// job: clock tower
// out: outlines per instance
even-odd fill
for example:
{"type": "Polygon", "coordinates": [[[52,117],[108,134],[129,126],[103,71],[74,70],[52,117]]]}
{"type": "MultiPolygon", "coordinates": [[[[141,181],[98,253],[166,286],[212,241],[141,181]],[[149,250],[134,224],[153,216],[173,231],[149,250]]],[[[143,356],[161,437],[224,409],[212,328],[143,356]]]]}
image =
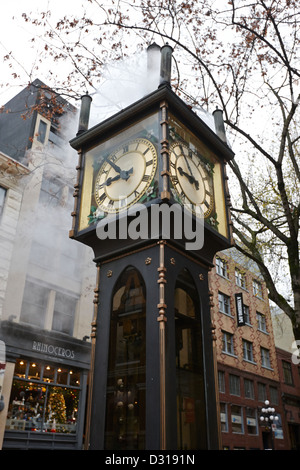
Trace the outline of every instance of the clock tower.
{"type": "MultiPolygon", "coordinates": [[[[82,99],[79,129],[77,135],[70,143],[79,156],[74,196],[73,226],[69,236],[93,248],[97,272],[92,329],[92,351],[87,414],[86,449],[147,450],[215,449],[219,448],[218,425],[218,402],[216,392],[213,332],[210,315],[210,297],[208,275],[216,252],[232,245],[226,170],[226,162],[233,158],[233,153],[226,143],[220,111],[215,112],[216,133],[171,90],[170,81],[172,49],[167,44],[161,48],[161,82],[158,88],[133,104],[92,128],[88,128],[90,97],[86,95],[82,99]]],[[[153,45],[149,47],[149,55],[159,46],[153,45]]]]}

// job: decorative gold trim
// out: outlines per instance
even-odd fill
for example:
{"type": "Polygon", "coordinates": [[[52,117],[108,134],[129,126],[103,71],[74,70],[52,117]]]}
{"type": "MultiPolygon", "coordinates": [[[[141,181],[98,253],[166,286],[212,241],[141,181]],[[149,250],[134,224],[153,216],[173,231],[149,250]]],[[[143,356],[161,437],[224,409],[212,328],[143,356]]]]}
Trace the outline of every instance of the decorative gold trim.
{"type": "Polygon", "coordinates": [[[147,257],[145,261],[146,266],[147,265],[150,265],[152,260],[152,258],[151,257],[147,257]]]}
{"type": "Polygon", "coordinates": [[[75,236],[75,231],[77,215],[79,198],[80,192],[80,184],[79,184],[82,165],[82,157],[83,159],[81,148],[78,152],[78,165],[76,166],[77,174],[77,180],[75,184],[74,185],[74,191],[73,195],[74,201],[74,205],[73,210],[71,214],[72,218],[72,227],[70,231],[69,232],[69,238],[74,238],[75,236]]]}
{"type": "Polygon", "coordinates": [[[166,270],[164,256],[165,258],[165,248],[166,242],[163,240],[158,242],[159,248],[159,266],[157,270],[159,274],[159,278],[157,282],[159,286],[159,302],[157,306],[159,315],[156,320],[159,322],[159,346],[160,368],[160,450],[166,450],[166,369],[165,336],[165,324],[167,320],[166,315],[165,291],[166,277],[165,279],[166,270]]]}
{"type": "Polygon", "coordinates": [[[85,441],[84,448],[85,450],[89,450],[90,440],[91,412],[93,395],[93,381],[94,377],[95,357],[96,342],[97,324],[97,320],[99,300],[99,295],[100,273],[100,266],[98,263],[97,265],[96,286],[94,290],[94,299],[93,301],[94,305],[93,320],[91,324],[91,358],[90,363],[91,365],[89,373],[89,383],[87,400],[86,423],[85,441]]]}
{"type": "Polygon", "coordinates": [[[160,103],[161,115],[161,122],[160,120],[161,128],[161,133],[162,137],[161,144],[162,168],[161,174],[162,178],[162,183],[161,200],[170,200],[169,167],[169,151],[168,128],[168,105],[167,101],[163,101],[160,103]]]}

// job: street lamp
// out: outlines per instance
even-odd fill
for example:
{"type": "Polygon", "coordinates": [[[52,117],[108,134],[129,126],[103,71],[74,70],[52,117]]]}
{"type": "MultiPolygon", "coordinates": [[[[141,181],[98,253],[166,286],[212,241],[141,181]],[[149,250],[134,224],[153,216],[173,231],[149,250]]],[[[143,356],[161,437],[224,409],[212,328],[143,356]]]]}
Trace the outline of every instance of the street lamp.
{"type": "Polygon", "coordinates": [[[278,417],[275,413],[275,408],[274,408],[270,406],[270,402],[267,400],[264,401],[266,407],[261,408],[261,414],[260,419],[261,423],[267,425],[265,426],[270,428],[272,450],[274,450],[273,434],[273,430],[272,426],[277,422],[279,418],[278,417]]]}

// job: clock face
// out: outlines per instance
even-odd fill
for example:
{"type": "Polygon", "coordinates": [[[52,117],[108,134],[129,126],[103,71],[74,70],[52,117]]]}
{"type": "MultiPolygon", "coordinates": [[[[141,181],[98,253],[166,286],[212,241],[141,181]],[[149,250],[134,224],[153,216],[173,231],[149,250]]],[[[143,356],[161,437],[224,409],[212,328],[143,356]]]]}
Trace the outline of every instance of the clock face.
{"type": "Polygon", "coordinates": [[[177,196],[183,204],[189,204],[192,211],[197,215],[206,218],[211,214],[214,208],[213,182],[211,169],[207,165],[201,158],[197,152],[192,150],[188,145],[182,142],[175,142],[170,148],[170,167],[171,179],[177,196]],[[197,205],[201,210],[201,215],[196,209],[197,205]]]}
{"type": "Polygon", "coordinates": [[[99,209],[108,213],[115,213],[125,209],[137,202],[145,193],[149,187],[154,177],[157,166],[157,153],[155,147],[149,140],[142,138],[137,138],[125,143],[107,157],[103,162],[96,177],[95,186],[95,199],[99,209]]]}

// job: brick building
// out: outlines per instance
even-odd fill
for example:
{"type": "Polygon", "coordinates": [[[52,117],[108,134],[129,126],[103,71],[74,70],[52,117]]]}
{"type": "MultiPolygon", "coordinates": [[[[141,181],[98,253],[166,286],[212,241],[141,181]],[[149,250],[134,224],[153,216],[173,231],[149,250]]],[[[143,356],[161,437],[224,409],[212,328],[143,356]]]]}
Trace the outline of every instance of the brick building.
{"type": "Polygon", "coordinates": [[[215,265],[210,274],[210,287],[213,297],[212,318],[216,331],[216,343],[218,374],[222,445],[223,449],[259,449],[272,448],[272,441],[275,449],[281,450],[289,448],[287,436],[282,426],[283,412],[283,406],[280,393],[280,381],[267,291],[264,283],[255,264],[241,256],[235,248],[216,254],[215,265]],[[270,401],[271,406],[275,408],[279,418],[276,429],[272,437],[269,429],[260,424],[260,411],[266,399],[270,401]],[[239,319],[237,313],[236,294],[242,294],[243,306],[243,318],[239,319]]]}

